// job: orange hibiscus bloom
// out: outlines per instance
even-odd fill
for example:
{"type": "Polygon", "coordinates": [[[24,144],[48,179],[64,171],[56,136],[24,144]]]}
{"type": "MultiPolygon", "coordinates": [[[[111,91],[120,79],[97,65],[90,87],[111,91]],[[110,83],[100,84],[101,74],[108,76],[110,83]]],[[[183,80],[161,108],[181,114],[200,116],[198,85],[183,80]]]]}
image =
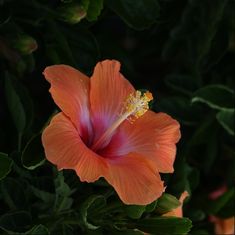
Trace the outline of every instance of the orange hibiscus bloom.
{"type": "Polygon", "coordinates": [[[158,172],[168,173],[172,172],[176,151],[175,143],[180,139],[179,123],[164,113],[156,114],[148,109],[148,102],[153,99],[150,92],[143,93],[136,91],[133,87],[123,76],[120,72],[120,63],[113,60],[106,60],[97,64],[93,74],[90,79],[79,71],[67,65],[56,65],[47,67],[43,73],[51,85],[50,92],[55,102],[62,111],[52,118],[51,122],[42,135],[42,140],[45,151],[46,158],[60,169],[74,169],[81,181],[94,182],[102,176],[112,185],[123,202],[127,204],[136,204],[143,205],[148,204],[160,197],[165,188],[158,172]]]}

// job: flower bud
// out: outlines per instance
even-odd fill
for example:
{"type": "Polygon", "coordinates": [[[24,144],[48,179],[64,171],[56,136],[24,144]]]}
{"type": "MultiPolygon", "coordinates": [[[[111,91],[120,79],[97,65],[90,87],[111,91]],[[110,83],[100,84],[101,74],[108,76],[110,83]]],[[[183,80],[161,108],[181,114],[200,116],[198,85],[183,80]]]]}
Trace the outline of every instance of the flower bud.
{"type": "Polygon", "coordinates": [[[84,18],[86,17],[86,12],[85,8],[81,5],[77,4],[66,4],[66,5],[58,9],[61,18],[62,20],[71,24],[75,24],[79,22],[84,18]]]}
{"type": "Polygon", "coordinates": [[[24,34],[19,36],[14,40],[12,41],[13,47],[17,50],[22,54],[24,55],[28,55],[35,51],[36,50],[38,46],[36,40],[30,36],[24,34]]]}

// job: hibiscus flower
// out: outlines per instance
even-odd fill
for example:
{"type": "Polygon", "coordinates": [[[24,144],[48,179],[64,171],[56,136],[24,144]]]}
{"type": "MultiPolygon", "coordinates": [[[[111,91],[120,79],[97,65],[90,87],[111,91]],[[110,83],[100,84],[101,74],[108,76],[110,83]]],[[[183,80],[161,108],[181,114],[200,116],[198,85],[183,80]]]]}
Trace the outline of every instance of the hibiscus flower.
{"type": "Polygon", "coordinates": [[[173,172],[173,167],[176,151],[175,143],[180,139],[179,123],[166,114],[162,113],[155,113],[149,110],[148,104],[153,98],[150,92],[143,93],[135,90],[128,80],[126,80],[120,72],[120,62],[113,60],[106,60],[96,65],[93,75],[89,78],[77,70],[67,65],[55,65],[47,67],[44,72],[45,77],[51,85],[50,92],[55,102],[62,111],[53,117],[49,125],[43,132],[42,141],[47,159],[60,169],[71,169],[75,170],[81,181],[93,182],[103,177],[113,186],[122,201],[126,204],[133,204],[146,205],[160,197],[165,189],[158,172],[167,173],[173,172]]]}

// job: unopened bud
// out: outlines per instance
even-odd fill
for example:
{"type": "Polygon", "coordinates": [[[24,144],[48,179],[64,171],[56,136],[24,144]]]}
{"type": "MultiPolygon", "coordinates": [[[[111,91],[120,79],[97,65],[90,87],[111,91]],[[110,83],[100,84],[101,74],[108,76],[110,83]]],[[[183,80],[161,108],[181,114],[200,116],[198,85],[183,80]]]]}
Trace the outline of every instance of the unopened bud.
{"type": "Polygon", "coordinates": [[[58,10],[62,20],[71,24],[75,24],[79,22],[84,18],[86,17],[86,12],[85,8],[81,5],[75,4],[68,4],[62,7],[58,10]]]}
{"type": "Polygon", "coordinates": [[[13,47],[17,50],[22,54],[24,55],[28,55],[35,51],[36,50],[38,46],[36,40],[30,36],[28,35],[20,35],[14,40],[12,42],[13,47]]]}

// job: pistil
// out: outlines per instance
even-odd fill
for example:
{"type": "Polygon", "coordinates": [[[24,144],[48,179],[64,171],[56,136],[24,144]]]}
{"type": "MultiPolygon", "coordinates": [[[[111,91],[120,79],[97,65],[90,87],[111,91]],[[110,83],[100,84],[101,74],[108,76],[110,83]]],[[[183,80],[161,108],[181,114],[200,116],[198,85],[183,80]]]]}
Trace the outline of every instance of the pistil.
{"type": "Polygon", "coordinates": [[[127,120],[131,123],[132,123],[147,112],[149,108],[149,102],[154,99],[152,95],[149,91],[142,93],[138,90],[129,95],[124,103],[124,106],[122,111],[121,114],[117,120],[109,127],[93,145],[92,148],[93,151],[97,151],[99,149],[103,146],[107,145],[110,140],[112,136],[120,125],[120,124],[126,120],[127,120]]]}

